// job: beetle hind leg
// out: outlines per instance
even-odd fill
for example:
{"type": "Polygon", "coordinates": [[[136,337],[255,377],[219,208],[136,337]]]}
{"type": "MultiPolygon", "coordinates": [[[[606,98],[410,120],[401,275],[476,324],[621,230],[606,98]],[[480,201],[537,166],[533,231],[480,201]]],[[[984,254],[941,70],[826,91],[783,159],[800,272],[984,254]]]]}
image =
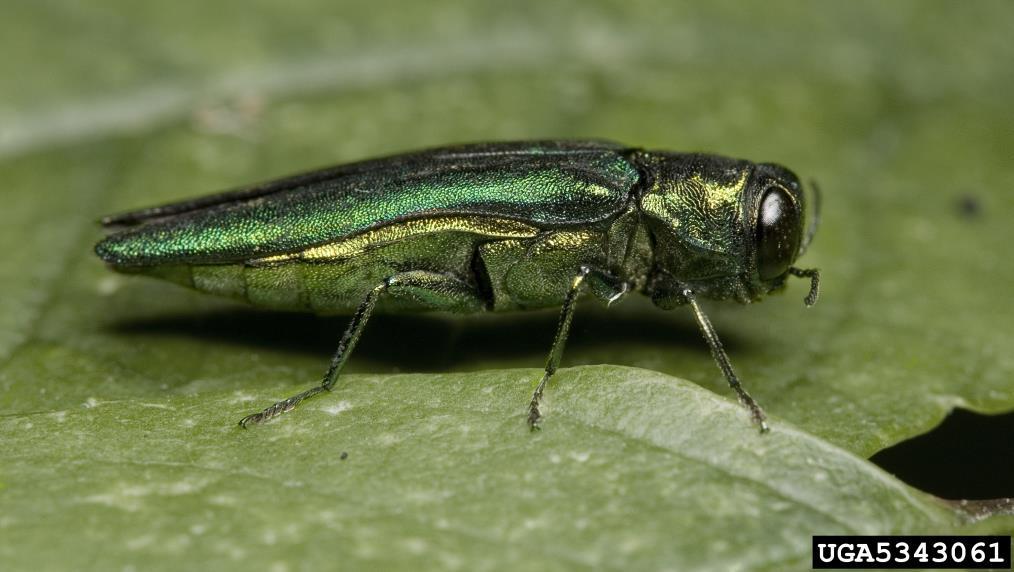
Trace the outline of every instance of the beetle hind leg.
{"type": "Polygon", "coordinates": [[[246,428],[250,425],[266,421],[292,410],[303,401],[333,388],[343,368],[359,339],[381,295],[391,296],[436,309],[455,312],[471,312],[484,310],[486,303],[468,284],[451,276],[425,271],[410,271],[396,274],[386,279],[368,293],[358,307],[344,333],[332,358],[328,369],[319,385],[270,406],[259,412],[246,416],[238,422],[240,426],[246,428]]]}

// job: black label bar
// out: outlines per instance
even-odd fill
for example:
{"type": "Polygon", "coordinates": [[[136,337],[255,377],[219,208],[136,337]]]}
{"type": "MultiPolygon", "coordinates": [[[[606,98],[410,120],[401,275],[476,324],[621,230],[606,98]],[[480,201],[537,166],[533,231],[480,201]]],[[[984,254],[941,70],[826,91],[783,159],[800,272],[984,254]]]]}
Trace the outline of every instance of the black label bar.
{"type": "Polygon", "coordinates": [[[1011,536],[812,536],[812,568],[817,569],[991,569],[998,570],[1011,569],[1011,536]]]}

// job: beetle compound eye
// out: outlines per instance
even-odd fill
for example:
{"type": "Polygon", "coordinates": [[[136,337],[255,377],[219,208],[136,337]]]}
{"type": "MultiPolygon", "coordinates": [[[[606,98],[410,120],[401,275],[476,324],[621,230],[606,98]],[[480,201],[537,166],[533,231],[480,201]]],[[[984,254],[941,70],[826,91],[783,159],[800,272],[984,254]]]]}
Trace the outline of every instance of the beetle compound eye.
{"type": "Polygon", "coordinates": [[[769,280],[780,276],[786,272],[792,263],[800,242],[800,216],[795,205],[785,190],[778,187],[770,187],[762,197],[756,229],[757,247],[757,262],[760,279],[769,280]]]}

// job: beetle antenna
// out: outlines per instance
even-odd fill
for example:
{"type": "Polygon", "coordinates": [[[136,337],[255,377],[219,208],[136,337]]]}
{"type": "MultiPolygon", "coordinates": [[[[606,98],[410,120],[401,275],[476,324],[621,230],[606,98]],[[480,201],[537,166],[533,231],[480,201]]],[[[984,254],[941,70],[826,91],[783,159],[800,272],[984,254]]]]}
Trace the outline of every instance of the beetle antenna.
{"type": "Polygon", "coordinates": [[[810,269],[801,269],[794,267],[790,267],[788,272],[792,275],[798,277],[809,277],[811,282],[810,290],[804,301],[807,307],[813,306],[816,302],[819,296],[819,290],[820,274],[819,269],[812,268],[810,269]]]}
{"type": "Polygon", "coordinates": [[[805,253],[813,239],[819,226],[821,214],[822,196],[819,185],[815,179],[810,179],[810,185],[813,190],[813,215],[808,226],[805,237],[800,247],[797,257],[801,256],[805,253]]]}

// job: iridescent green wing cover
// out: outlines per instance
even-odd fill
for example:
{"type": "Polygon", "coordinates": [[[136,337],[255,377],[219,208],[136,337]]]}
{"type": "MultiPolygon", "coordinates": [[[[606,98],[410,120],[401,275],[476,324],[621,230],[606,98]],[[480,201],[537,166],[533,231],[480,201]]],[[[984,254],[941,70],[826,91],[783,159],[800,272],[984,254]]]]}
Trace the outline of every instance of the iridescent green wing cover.
{"type": "Polygon", "coordinates": [[[412,219],[456,215],[476,215],[519,220],[541,228],[559,228],[590,223],[611,217],[624,208],[640,175],[627,157],[628,150],[612,143],[595,141],[550,141],[540,142],[482,144],[448,147],[346,165],[196,200],[132,212],[106,219],[106,225],[134,225],[109,236],[95,248],[99,256],[117,266],[144,266],[166,264],[224,264],[298,251],[394,223],[412,219]]]}

